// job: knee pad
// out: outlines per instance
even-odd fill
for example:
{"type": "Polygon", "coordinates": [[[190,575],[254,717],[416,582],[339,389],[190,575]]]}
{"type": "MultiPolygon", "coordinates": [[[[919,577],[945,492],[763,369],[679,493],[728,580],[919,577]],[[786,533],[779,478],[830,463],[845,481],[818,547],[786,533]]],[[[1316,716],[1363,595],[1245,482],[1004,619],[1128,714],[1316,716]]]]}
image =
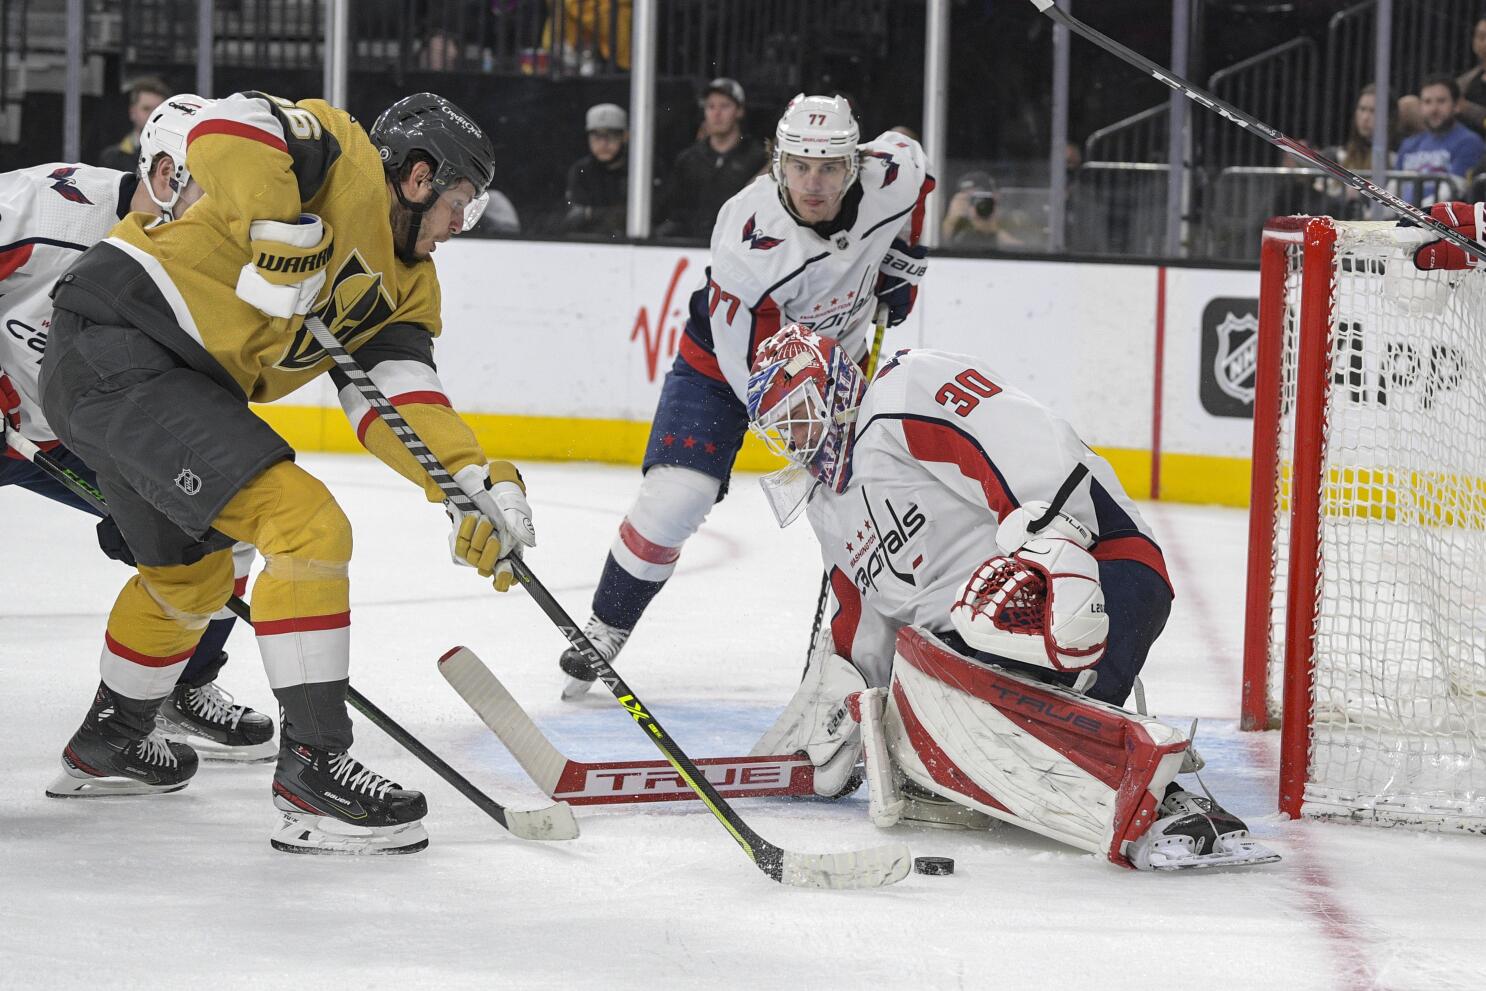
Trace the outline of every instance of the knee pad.
{"type": "Polygon", "coordinates": [[[657,465],[645,474],[638,494],[626,517],[626,522],[648,541],[664,547],[678,549],[699,529],[717,499],[721,484],[719,480],[700,472],[679,466],[657,465]]]}
{"type": "Polygon", "coordinates": [[[214,613],[223,607],[233,591],[233,562],[231,552],[224,550],[206,556],[193,564],[155,567],[142,565],[138,569],[141,586],[167,617],[189,629],[204,629],[214,613]]]}
{"type": "Polygon", "coordinates": [[[264,556],[264,573],[285,580],[326,580],[347,577],[352,550],[351,524],[324,484],[291,462],[278,462],[243,487],[229,503],[213,526],[235,539],[252,544],[264,556]]]}

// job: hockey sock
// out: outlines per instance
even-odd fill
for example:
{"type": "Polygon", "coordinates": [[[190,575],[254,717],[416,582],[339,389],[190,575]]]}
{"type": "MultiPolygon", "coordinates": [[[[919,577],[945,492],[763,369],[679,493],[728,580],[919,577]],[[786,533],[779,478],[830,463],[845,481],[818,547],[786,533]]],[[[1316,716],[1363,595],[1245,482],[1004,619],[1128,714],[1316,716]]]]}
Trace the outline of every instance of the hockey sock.
{"type": "Polygon", "coordinates": [[[214,680],[225,659],[224,646],[235,623],[235,619],[212,619],[180,677],[179,681],[193,688],[199,688],[214,680]]]}
{"type": "Polygon", "coordinates": [[[119,594],[109,618],[100,665],[102,680],[109,689],[129,699],[152,700],[157,704],[175,687],[213,614],[227,600],[231,587],[231,555],[225,551],[211,554],[190,565],[159,567],[141,566],[119,594]]]}
{"type": "Polygon", "coordinates": [[[284,710],[284,735],[297,741],[335,751],[347,750],[352,740],[351,724],[344,702],[348,677],[350,620],[348,567],[352,546],[350,523],[323,483],[287,460],[267,469],[237,492],[212,525],[235,539],[255,545],[265,562],[252,590],[252,613],[259,647],[270,685],[284,710]]]}
{"type": "Polygon", "coordinates": [[[633,629],[651,601],[665,585],[665,581],[648,581],[634,576],[620,566],[611,552],[606,557],[606,562],[593,599],[593,614],[608,625],[628,630],[633,629]]]}

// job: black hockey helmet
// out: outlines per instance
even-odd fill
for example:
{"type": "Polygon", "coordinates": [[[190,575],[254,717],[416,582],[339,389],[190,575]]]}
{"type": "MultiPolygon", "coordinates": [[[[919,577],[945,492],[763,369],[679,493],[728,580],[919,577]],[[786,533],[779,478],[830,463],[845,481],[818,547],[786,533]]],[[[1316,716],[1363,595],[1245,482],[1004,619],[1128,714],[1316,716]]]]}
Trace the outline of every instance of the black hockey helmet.
{"type": "Polygon", "coordinates": [[[435,94],[424,92],[403,98],[385,110],[371,128],[370,137],[386,168],[393,172],[402,166],[412,152],[421,151],[433,158],[435,165],[432,181],[436,192],[443,193],[464,178],[474,186],[476,198],[485,193],[494,175],[495,156],[491,143],[481,128],[453,103],[435,94]]]}

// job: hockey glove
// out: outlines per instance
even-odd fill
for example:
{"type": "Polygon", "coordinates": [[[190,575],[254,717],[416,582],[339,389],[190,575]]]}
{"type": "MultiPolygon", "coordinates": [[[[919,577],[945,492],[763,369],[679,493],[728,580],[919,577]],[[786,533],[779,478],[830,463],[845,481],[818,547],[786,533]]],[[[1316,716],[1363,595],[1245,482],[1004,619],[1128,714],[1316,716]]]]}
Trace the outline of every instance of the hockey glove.
{"type": "Polygon", "coordinates": [[[132,567],[137,567],[137,561],[114,520],[110,515],[100,520],[95,528],[100,549],[110,558],[132,567]]]}
{"type": "Polygon", "coordinates": [[[1061,537],[1034,537],[1013,555],[990,558],[974,571],[951,608],[951,621],[966,643],[975,649],[1017,661],[1062,671],[1076,671],[1095,665],[1102,657],[1107,643],[1108,623],[1096,560],[1074,541],[1061,537]]]}
{"type": "MultiPolygon", "coordinates": [[[[1475,267],[1481,260],[1478,256],[1467,254],[1463,249],[1448,241],[1441,239],[1422,244],[1414,253],[1414,266],[1420,270],[1461,270],[1475,267]]],[[[1483,203],[1468,204],[1459,200],[1443,203],[1435,203],[1430,210],[1431,216],[1469,238],[1480,240],[1486,232],[1483,228],[1483,203]]]]}
{"type": "Polygon", "coordinates": [[[1063,537],[1074,541],[1085,550],[1090,549],[1094,543],[1093,534],[1085,525],[1067,513],[1060,512],[1036,534],[1029,531],[1030,526],[1044,515],[1050,507],[1050,503],[1043,501],[1029,501],[1015,509],[999,522],[995,537],[996,543],[1002,554],[1010,556],[1038,537],[1063,537]]]}
{"type": "Polygon", "coordinates": [[[875,291],[876,296],[888,307],[888,327],[894,327],[906,320],[914,305],[919,284],[927,270],[927,248],[921,245],[910,246],[901,239],[895,239],[880,265],[875,291]]]}
{"type": "Polygon", "coordinates": [[[493,578],[493,585],[499,591],[507,591],[515,578],[508,558],[536,545],[532,515],[518,470],[508,462],[496,461],[486,466],[470,465],[453,474],[455,481],[475,504],[477,512],[463,512],[446,500],[445,507],[453,528],[450,539],[451,555],[455,563],[475,567],[480,575],[493,578]]]}
{"type": "Polygon", "coordinates": [[[237,296],[271,317],[286,319],[309,312],[326,280],[327,268],[333,249],[332,229],[315,215],[302,213],[296,223],[261,220],[252,222],[250,232],[253,261],[241,268],[236,288],[237,296]]]}
{"type": "Polygon", "coordinates": [[[20,426],[19,415],[21,403],[20,395],[6,373],[0,370],[0,435],[9,430],[19,431],[20,426]]]}

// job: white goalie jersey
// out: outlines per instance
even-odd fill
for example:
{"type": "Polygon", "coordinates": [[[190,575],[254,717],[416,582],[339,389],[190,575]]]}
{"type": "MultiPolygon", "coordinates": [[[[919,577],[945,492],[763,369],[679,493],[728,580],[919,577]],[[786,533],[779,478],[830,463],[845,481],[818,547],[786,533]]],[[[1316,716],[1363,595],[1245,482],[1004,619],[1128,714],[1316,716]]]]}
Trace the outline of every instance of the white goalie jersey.
{"type": "Polygon", "coordinates": [[[846,488],[839,494],[817,485],[808,505],[808,517],[820,543],[837,607],[830,625],[836,652],[852,660],[875,688],[887,686],[891,673],[894,639],[900,627],[911,624],[936,633],[953,632],[949,612],[959,589],[977,566],[998,552],[994,539],[999,521],[1024,502],[1052,499],[1078,463],[1090,472],[1064,505],[1064,511],[1089,527],[1097,540],[1091,552],[1096,560],[1129,559],[1141,562],[1167,578],[1164,561],[1148,527],[1106,461],[1085,445],[1068,423],[1002,379],[975,357],[928,350],[903,350],[887,361],[867,390],[857,418],[846,488]]]}
{"type": "Polygon", "coordinates": [[[85,250],[97,243],[118,223],[123,184],[130,173],[84,165],[53,163],[0,174],[0,366],[9,376],[21,398],[20,431],[25,437],[40,444],[57,440],[40,412],[37,381],[52,314],[50,292],[55,282],[85,250]]]}
{"type": "Polygon", "coordinates": [[[783,204],[773,176],[761,175],[723,205],[713,229],[707,285],[694,294],[681,354],[693,368],[730,385],[739,399],[746,403],[747,381],[757,346],[790,322],[836,338],[859,363],[863,359],[876,301],[875,292],[879,270],[895,239],[916,246],[923,222],[925,196],[933,187],[920,144],[891,130],[860,146],[859,200],[846,228],[827,237],[795,220],[783,204]]]}

